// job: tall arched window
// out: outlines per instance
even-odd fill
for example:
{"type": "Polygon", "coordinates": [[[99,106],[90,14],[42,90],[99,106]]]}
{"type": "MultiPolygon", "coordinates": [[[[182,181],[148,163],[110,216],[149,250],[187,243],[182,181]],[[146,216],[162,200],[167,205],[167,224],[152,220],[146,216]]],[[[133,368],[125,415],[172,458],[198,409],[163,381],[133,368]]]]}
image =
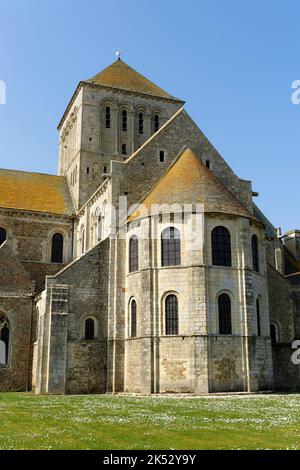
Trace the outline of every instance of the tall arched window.
{"type": "Polygon", "coordinates": [[[160,118],[159,114],[155,114],[154,117],[154,131],[155,133],[159,130],[160,126],[160,118]]]}
{"type": "Polygon", "coordinates": [[[228,294],[221,294],[218,299],[219,322],[219,333],[222,334],[227,335],[231,335],[232,333],[232,329],[231,308],[231,300],[228,294]]]}
{"type": "Polygon", "coordinates": [[[232,266],[231,247],[231,238],[230,233],[227,228],[221,226],[217,226],[212,232],[212,264],[216,266],[232,266]]]}
{"type": "Polygon", "coordinates": [[[101,232],[103,232],[102,215],[100,214],[98,215],[97,226],[97,237],[98,241],[102,240],[103,233],[101,232]]]}
{"type": "Polygon", "coordinates": [[[6,241],[7,235],[6,230],[4,228],[0,227],[0,246],[6,241]]]}
{"type": "Polygon", "coordinates": [[[122,113],[122,131],[125,132],[126,132],[128,127],[127,118],[127,110],[123,110],[122,113]]]}
{"type": "Polygon", "coordinates": [[[181,248],[180,231],[173,227],[165,229],[162,233],[161,254],[162,252],[162,266],[175,266],[181,264],[181,248]]]}
{"type": "Polygon", "coordinates": [[[3,365],[8,365],[9,355],[10,333],[10,327],[8,319],[6,315],[0,314],[0,364],[3,365]]]}
{"type": "Polygon", "coordinates": [[[165,321],[166,335],[177,335],[179,334],[179,330],[178,307],[178,301],[177,296],[173,294],[168,296],[167,297],[165,301],[165,321]]]}
{"type": "Polygon", "coordinates": [[[85,322],[85,340],[94,340],[95,338],[95,322],[92,318],[88,318],[85,322]]]}
{"type": "Polygon", "coordinates": [[[106,106],[105,111],[105,119],[106,127],[107,129],[111,128],[111,108],[110,106],[106,106]]]}
{"type": "Polygon", "coordinates": [[[130,238],[129,247],[129,273],[133,272],[138,271],[139,267],[138,244],[138,239],[136,235],[134,235],[130,238]]]}
{"type": "Polygon", "coordinates": [[[144,132],[144,114],[141,112],[140,112],[138,117],[139,133],[141,136],[144,132]]]}
{"type": "Polygon", "coordinates": [[[54,263],[63,263],[63,250],[64,240],[63,236],[59,233],[53,234],[52,241],[51,258],[51,262],[54,263]]]}
{"type": "Polygon", "coordinates": [[[253,235],[252,238],[252,250],[253,266],[253,270],[257,272],[259,272],[259,260],[258,243],[258,239],[257,235],[253,235]]]}
{"type": "Polygon", "coordinates": [[[260,299],[258,298],[256,302],[256,307],[257,325],[257,336],[261,336],[261,322],[260,303],[260,299]]]}
{"type": "Polygon", "coordinates": [[[132,300],[131,303],[131,329],[130,334],[131,332],[131,337],[136,337],[137,335],[137,305],[135,300],[132,300]]]}

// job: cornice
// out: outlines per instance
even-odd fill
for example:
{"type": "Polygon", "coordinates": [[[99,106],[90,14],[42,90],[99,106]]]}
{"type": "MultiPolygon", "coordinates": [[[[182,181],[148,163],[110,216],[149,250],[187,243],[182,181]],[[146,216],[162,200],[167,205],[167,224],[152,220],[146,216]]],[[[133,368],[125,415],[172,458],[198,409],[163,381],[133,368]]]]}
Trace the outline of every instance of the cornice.
{"type": "Polygon", "coordinates": [[[87,81],[80,81],[76,88],[62,117],[57,127],[60,132],[62,125],[74,102],[77,97],[79,92],[84,85],[97,89],[106,89],[111,91],[124,93],[126,95],[134,95],[139,96],[143,98],[147,97],[149,99],[157,100],[165,102],[171,102],[184,105],[185,101],[179,99],[174,97],[169,98],[156,95],[144,92],[138,92],[133,90],[129,90],[125,88],[120,88],[107,85],[102,85],[94,83],[87,81]]]}

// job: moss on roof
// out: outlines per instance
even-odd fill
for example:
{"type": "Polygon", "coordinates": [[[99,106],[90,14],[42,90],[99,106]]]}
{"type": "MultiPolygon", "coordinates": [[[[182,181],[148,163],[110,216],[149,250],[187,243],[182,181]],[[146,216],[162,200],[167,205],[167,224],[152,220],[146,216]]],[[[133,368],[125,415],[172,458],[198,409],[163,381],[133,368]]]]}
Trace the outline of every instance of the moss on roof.
{"type": "Polygon", "coordinates": [[[120,59],[119,59],[88,81],[100,85],[106,85],[125,90],[149,94],[170,99],[176,99],[136,71],[120,59]]]}
{"type": "Polygon", "coordinates": [[[34,211],[65,215],[71,215],[74,211],[72,202],[66,178],[61,176],[56,176],[44,174],[0,169],[0,208],[6,208],[30,211],[34,211]]]}
{"type": "MultiPolygon", "coordinates": [[[[204,208],[204,212],[210,212],[223,213],[253,218],[254,217],[232,194],[203,163],[200,158],[195,155],[191,149],[186,149],[141,203],[147,210],[150,215],[152,205],[173,204],[203,204],[204,208]]],[[[142,214],[137,210],[128,220],[132,220],[140,217],[142,214]]]]}

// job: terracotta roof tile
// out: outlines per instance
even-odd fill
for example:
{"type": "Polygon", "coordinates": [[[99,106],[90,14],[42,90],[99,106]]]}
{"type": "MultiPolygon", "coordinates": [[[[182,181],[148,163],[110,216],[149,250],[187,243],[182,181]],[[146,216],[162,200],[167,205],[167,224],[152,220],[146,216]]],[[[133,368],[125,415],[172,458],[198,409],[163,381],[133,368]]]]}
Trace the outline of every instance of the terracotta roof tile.
{"type": "Polygon", "coordinates": [[[31,211],[45,212],[50,213],[71,215],[74,211],[72,202],[66,178],[61,176],[54,176],[45,174],[33,173],[11,170],[6,170],[0,169],[0,208],[7,208],[31,211]]]}
{"type": "Polygon", "coordinates": [[[125,90],[149,94],[170,99],[176,99],[136,71],[121,60],[117,60],[112,64],[94,77],[87,81],[100,85],[106,85],[125,90]]]}

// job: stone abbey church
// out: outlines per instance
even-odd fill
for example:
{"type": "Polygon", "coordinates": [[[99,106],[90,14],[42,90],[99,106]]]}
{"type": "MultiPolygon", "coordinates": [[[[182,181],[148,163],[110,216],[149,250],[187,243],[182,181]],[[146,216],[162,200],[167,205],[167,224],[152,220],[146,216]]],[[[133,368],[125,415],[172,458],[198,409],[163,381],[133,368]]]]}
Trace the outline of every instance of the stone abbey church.
{"type": "Polygon", "coordinates": [[[293,340],[300,339],[300,231],[292,230],[284,235],[270,223],[255,204],[251,181],[239,178],[226,163],[184,109],[184,102],[172,96],[135,71],[120,59],[93,78],[79,83],[59,124],[59,153],[58,176],[0,169],[0,391],[18,391],[33,390],[42,394],[78,394],[120,392],[148,394],[163,393],[255,392],[261,390],[300,388],[300,368],[291,361],[293,340]],[[191,249],[184,233],[187,224],[194,225],[199,203],[203,208],[201,241],[191,249]],[[118,217],[123,198],[133,210],[124,217],[118,217]],[[156,207],[156,212],[137,210],[139,203],[144,208],[156,207]],[[183,218],[183,208],[187,204],[193,209],[183,218]],[[165,208],[172,206],[168,218],[165,208]]]}

